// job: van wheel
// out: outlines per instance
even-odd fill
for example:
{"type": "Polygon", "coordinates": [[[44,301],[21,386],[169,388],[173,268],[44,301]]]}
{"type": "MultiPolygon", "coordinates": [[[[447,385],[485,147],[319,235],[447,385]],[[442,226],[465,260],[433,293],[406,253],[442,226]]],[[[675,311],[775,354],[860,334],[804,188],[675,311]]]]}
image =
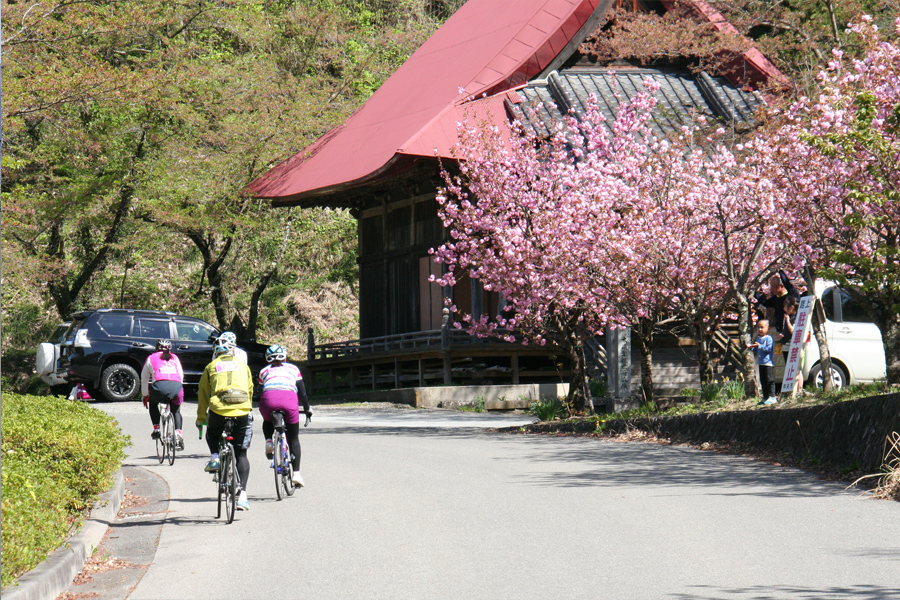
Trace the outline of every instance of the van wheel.
{"type": "Polygon", "coordinates": [[[127,401],[136,400],[140,394],[140,380],[137,372],[134,368],[127,364],[121,363],[117,363],[106,368],[101,375],[100,384],[100,393],[106,400],[113,401],[127,401]]]}
{"type": "MultiPolygon", "coordinates": [[[[848,377],[840,365],[832,362],[831,374],[832,372],[832,380],[834,385],[834,389],[840,389],[848,385],[848,377]]],[[[815,388],[822,389],[824,383],[821,363],[817,363],[810,371],[809,380],[815,388]]]]}

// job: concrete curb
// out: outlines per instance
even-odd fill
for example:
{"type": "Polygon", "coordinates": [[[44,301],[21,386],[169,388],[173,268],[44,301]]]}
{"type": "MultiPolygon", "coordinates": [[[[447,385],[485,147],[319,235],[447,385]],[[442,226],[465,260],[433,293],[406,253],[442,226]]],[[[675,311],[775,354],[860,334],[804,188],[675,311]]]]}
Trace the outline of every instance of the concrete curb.
{"type": "Polygon", "coordinates": [[[100,495],[91,510],[90,517],[84,521],[79,531],[53,552],[41,564],[18,578],[17,582],[2,590],[3,600],[52,600],[71,586],[74,579],[102,540],[111,522],[116,518],[124,493],[124,478],[121,469],[114,474],[114,483],[110,490],[100,495]]]}

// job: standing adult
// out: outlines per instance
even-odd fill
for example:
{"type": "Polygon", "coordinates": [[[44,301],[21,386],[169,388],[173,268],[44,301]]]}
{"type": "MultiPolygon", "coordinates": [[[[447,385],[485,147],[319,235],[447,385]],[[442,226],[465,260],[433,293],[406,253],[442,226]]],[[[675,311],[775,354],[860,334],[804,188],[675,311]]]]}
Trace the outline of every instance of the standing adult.
{"type": "Polygon", "coordinates": [[[171,352],[172,342],[167,339],[158,339],[155,346],[156,351],[147,358],[144,364],[141,375],[141,389],[144,407],[149,409],[153,430],[150,436],[154,439],[160,439],[160,414],[158,404],[167,402],[174,418],[176,447],[179,451],[184,449],[182,430],[182,416],[180,412],[180,408],[183,401],[183,381],[184,375],[181,363],[177,356],[171,352]]]}
{"type": "Polygon", "coordinates": [[[206,472],[217,472],[220,467],[218,446],[227,418],[234,418],[236,422],[232,432],[237,470],[241,481],[241,492],[235,507],[241,510],[250,510],[246,490],[250,469],[247,453],[251,443],[253,419],[252,414],[253,377],[248,365],[234,357],[235,342],[231,337],[220,336],[214,344],[214,360],[205,368],[200,380],[198,394],[198,410],[196,424],[201,431],[203,426],[208,423],[206,438],[211,457],[205,468],[206,472]]]}
{"type": "Polygon", "coordinates": [[[782,336],[788,335],[784,332],[784,303],[786,298],[793,297],[799,300],[800,296],[799,292],[793,285],[783,270],[779,270],[776,275],[772,275],[769,279],[769,284],[770,290],[768,295],[760,293],[755,296],[761,306],[767,308],[765,318],[774,325],[774,329],[782,336]]]}

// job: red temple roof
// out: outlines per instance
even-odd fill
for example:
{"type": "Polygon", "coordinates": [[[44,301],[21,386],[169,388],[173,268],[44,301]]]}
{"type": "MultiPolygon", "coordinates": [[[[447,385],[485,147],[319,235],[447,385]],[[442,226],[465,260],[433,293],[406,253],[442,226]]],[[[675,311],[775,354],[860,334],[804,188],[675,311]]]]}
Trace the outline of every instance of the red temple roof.
{"type": "Polygon", "coordinates": [[[537,75],[559,54],[594,11],[600,0],[469,0],[410,57],[344,124],[333,129],[307,148],[274,168],[248,186],[247,191],[257,197],[274,199],[274,204],[283,204],[356,186],[376,178],[405,156],[450,157],[450,149],[456,142],[456,124],[468,104],[477,111],[488,110],[495,116],[505,115],[502,96],[469,103],[468,98],[494,94],[524,84],[537,75]]]}

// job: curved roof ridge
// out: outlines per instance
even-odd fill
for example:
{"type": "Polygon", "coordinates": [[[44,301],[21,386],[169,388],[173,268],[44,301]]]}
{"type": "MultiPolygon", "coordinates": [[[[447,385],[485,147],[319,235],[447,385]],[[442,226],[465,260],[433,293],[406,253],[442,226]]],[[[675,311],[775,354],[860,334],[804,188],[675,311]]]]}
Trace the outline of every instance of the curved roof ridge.
{"type": "Polygon", "coordinates": [[[279,203],[364,182],[384,171],[398,153],[433,157],[435,149],[446,156],[448,119],[455,123],[460,105],[472,96],[483,97],[524,84],[552,61],[602,0],[469,0],[453,15],[342,125],[330,131],[327,140],[318,140],[251,183],[245,191],[258,197],[278,199],[279,203]]]}

